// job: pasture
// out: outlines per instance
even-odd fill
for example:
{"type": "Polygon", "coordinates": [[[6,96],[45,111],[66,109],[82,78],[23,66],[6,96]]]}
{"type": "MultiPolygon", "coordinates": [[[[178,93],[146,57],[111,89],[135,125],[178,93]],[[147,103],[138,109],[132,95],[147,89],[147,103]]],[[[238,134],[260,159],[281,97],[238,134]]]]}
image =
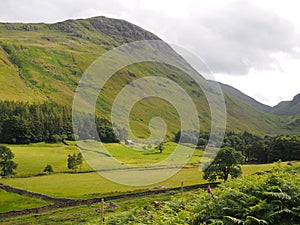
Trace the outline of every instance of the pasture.
{"type": "Polygon", "coordinates": [[[49,202],[38,199],[20,195],[18,194],[7,192],[1,189],[0,190],[0,212],[5,212],[15,210],[20,210],[30,208],[43,206],[48,205],[51,203],[49,202]]]}

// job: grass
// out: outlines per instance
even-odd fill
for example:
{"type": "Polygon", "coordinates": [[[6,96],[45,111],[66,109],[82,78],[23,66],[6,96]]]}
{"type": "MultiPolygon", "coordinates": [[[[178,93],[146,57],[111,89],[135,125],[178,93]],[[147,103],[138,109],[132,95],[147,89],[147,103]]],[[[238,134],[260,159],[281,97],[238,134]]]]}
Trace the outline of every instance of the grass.
{"type": "Polygon", "coordinates": [[[49,202],[42,200],[21,195],[4,191],[5,190],[0,189],[0,212],[5,212],[15,210],[20,210],[30,208],[38,207],[47,205],[51,204],[49,202]]]}
{"type": "MultiPolygon", "coordinates": [[[[138,187],[134,187],[117,184],[101,176],[95,172],[89,172],[92,170],[85,161],[83,165],[80,173],[74,174],[65,172],[70,172],[67,168],[67,155],[78,151],[75,146],[68,146],[61,144],[52,144],[39,143],[27,145],[8,145],[15,154],[15,160],[18,164],[17,177],[2,179],[2,183],[36,192],[61,197],[88,198],[94,196],[100,196],[104,194],[133,191],[137,189],[144,189],[153,188],[155,185],[138,187]],[[36,176],[41,173],[47,164],[52,165],[56,173],[50,175],[36,176]]],[[[125,163],[142,166],[156,163],[164,159],[171,154],[176,146],[176,143],[166,143],[165,148],[162,154],[158,153],[158,150],[153,149],[149,150],[142,150],[143,145],[136,145],[136,150],[131,149],[126,146],[119,144],[104,144],[110,154],[125,163]]],[[[182,169],[176,174],[170,178],[156,185],[161,185],[168,187],[179,187],[182,180],[185,185],[199,184],[205,182],[202,177],[202,171],[199,171],[198,167],[191,167],[182,169]]],[[[242,166],[244,177],[259,171],[271,170],[273,164],[263,164],[251,165],[247,164],[242,166]]],[[[195,164],[199,162],[203,153],[203,150],[195,150],[194,154],[188,163],[195,164]]],[[[167,173],[170,169],[163,169],[158,171],[149,171],[149,176],[161,176],[161,173],[167,173]]]]}
{"type": "MultiPolygon", "coordinates": [[[[172,177],[158,184],[152,185],[150,186],[134,187],[117,184],[104,178],[97,173],[64,174],[56,174],[44,176],[21,178],[17,178],[3,179],[2,182],[15,187],[21,188],[40,193],[48,194],[48,195],[60,197],[87,198],[106,195],[109,194],[116,194],[122,192],[127,192],[147,189],[151,189],[157,185],[162,185],[168,187],[179,187],[182,180],[185,185],[190,185],[208,182],[202,178],[202,172],[197,168],[187,168],[181,170],[172,177]]],[[[272,166],[272,164],[264,164],[251,167],[247,165],[243,166],[244,176],[246,176],[260,171],[269,170],[272,166]]]]}
{"type": "MultiPolygon", "coordinates": [[[[97,172],[89,172],[92,170],[85,160],[79,174],[65,173],[70,172],[67,168],[67,155],[79,152],[75,146],[68,146],[61,144],[53,144],[39,143],[27,145],[9,145],[15,155],[15,160],[18,165],[15,178],[3,179],[2,182],[13,186],[33,191],[60,197],[70,197],[79,198],[83,197],[87,198],[92,196],[117,192],[124,192],[133,191],[135,188],[114,183],[102,177],[97,172]],[[43,170],[47,164],[51,164],[55,172],[54,174],[41,176],[43,170]]],[[[120,144],[105,144],[105,146],[110,153],[122,162],[132,165],[144,166],[159,162],[169,156],[177,145],[174,143],[166,143],[162,155],[154,147],[149,150],[142,150],[143,145],[135,145],[135,150],[120,144]]],[[[166,181],[159,184],[169,187],[179,186],[181,181],[184,181],[185,185],[200,183],[202,180],[202,176],[198,168],[181,169],[177,174],[166,181]]],[[[190,160],[191,163],[195,163],[200,160],[200,157],[203,152],[196,149],[195,154],[190,160]]],[[[143,186],[138,189],[154,188],[153,186],[143,186]]],[[[160,176],[161,172],[155,173],[152,176],[160,176]]],[[[167,169],[161,171],[167,173],[167,169]]]]}
{"type": "MultiPolygon", "coordinates": [[[[29,215],[12,218],[4,219],[0,219],[0,223],[4,225],[12,224],[16,225],[21,224],[78,224],[82,223],[95,224],[99,224],[100,218],[100,204],[94,204],[89,206],[82,206],[55,210],[36,215],[29,215]]],[[[154,201],[166,201],[170,200],[173,196],[179,196],[178,192],[171,192],[163,194],[146,196],[142,198],[123,199],[111,201],[119,207],[115,209],[107,209],[104,214],[105,218],[107,218],[116,213],[128,210],[135,207],[145,207],[149,205],[154,201]]],[[[105,202],[108,204],[112,202],[105,202]]]]}
{"type": "Polygon", "coordinates": [[[167,187],[179,187],[182,180],[186,186],[187,185],[196,184],[205,182],[202,178],[201,172],[196,167],[191,169],[184,169],[180,171],[174,176],[167,180],[158,184],[149,186],[134,187],[122,185],[112,182],[104,178],[97,173],[63,174],[56,174],[44,176],[21,178],[17,178],[3,179],[2,182],[11,186],[49,195],[59,197],[88,198],[110,194],[117,194],[123,192],[128,192],[147,189],[151,189],[157,185],[163,185],[167,187]]]}
{"type": "MultiPolygon", "coordinates": [[[[68,172],[67,165],[67,158],[68,154],[71,154],[79,152],[75,146],[66,146],[62,144],[54,144],[36,143],[38,144],[20,145],[7,145],[12,150],[15,155],[15,159],[14,160],[18,165],[16,172],[18,177],[31,176],[41,174],[46,166],[47,164],[52,165],[54,172],[68,172]]],[[[91,169],[85,161],[82,166],[82,171],[91,171],[91,169]]]]}
{"type": "MultiPolygon", "coordinates": [[[[274,167],[274,163],[269,163],[267,164],[246,164],[242,166],[243,176],[247,176],[252,175],[257,172],[265,171],[269,171],[274,167]]],[[[282,166],[286,166],[287,164],[283,162],[284,163],[281,163],[282,166]]]]}
{"type": "MultiPolygon", "coordinates": [[[[58,144],[36,143],[37,144],[21,145],[6,145],[15,153],[15,158],[14,160],[18,165],[16,172],[16,177],[24,177],[38,175],[42,173],[47,164],[52,165],[55,173],[70,172],[67,168],[67,156],[71,154],[80,152],[74,145],[67,146],[62,144],[58,144]]],[[[152,146],[152,149],[144,150],[141,148],[145,145],[138,145],[137,143],[133,149],[121,144],[104,144],[105,147],[111,155],[126,164],[137,166],[147,166],[161,161],[168,157],[173,152],[177,145],[174,143],[166,143],[162,154],[152,146]]],[[[199,163],[203,151],[199,150],[195,150],[193,157],[188,162],[192,164],[199,163]]],[[[93,170],[85,160],[80,171],[83,172],[88,172],[93,170]]],[[[183,146],[183,149],[190,149],[187,147],[183,146]]]]}
{"type": "MultiPolygon", "coordinates": [[[[150,149],[145,150],[142,148],[148,146],[144,144],[139,144],[135,143],[133,146],[129,147],[122,144],[103,144],[108,153],[122,162],[130,165],[141,166],[148,166],[166,159],[166,158],[172,154],[177,146],[177,144],[172,142],[164,143],[164,148],[162,153],[158,152],[160,151],[154,148],[157,146],[153,145],[150,149]]],[[[203,152],[202,150],[195,150],[192,156],[189,161],[189,163],[199,163],[201,159],[203,152]]],[[[105,152],[101,151],[97,148],[97,144],[92,142],[88,142],[89,149],[98,152],[105,152]]],[[[191,151],[193,148],[186,146],[181,146],[182,151],[191,151]]]]}

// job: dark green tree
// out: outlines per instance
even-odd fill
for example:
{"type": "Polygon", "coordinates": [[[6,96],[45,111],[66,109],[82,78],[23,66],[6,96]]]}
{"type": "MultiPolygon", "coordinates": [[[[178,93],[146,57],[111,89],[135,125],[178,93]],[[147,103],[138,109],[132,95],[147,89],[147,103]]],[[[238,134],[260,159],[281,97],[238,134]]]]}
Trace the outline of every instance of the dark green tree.
{"type": "Polygon", "coordinates": [[[78,153],[76,157],[76,165],[79,166],[80,170],[81,170],[82,165],[83,161],[83,157],[81,153],[78,153]]]}
{"type": "Polygon", "coordinates": [[[251,161],[261,163],[266,163],[268,159],[268,154],[267,149],[263,141],[258,141],[256,142],[255,142],[250,145],[246,146],[243,150],[245,157],[246,157],[246,161],[251,161]]]}
{"type": "Polygon", "coordinates": [[[77,170],[79,165],[80,169],[81,167],[83,162],[83,158],[81,153],[78,153],[76,156],[75,152],[73,155],[68,154],[68,169],[73,170],[75,173],[77,170]]]}
{"type": "Polygon", "coordinates": [[[4,146],[0,146],[0,166],[1,174],[2,176],[6,176],[14,174],[14,170],[17,168],[17,164],[13,161],[11,160],[14,158],[14,154],[8,147],[4,146]]]}
{"type": "Polygon", "coordinates": [[[161,154],[162,153],[164,149],[164,144],[165,143],[161,142],[156,146],[156,150],[157,148],[161,154]]]}
{"type": "Polygon", "coordinates": [[[300,137],[294,136],[280,136],[275,138],[274,138],[269,147],[269,156],[268,158],[269,162],[272,162],[280,160],[284,161],[295,160],[300,160],[300,137]]]}
{"type": "Polygon", "coordinates": [[[218,177],[218,179],[222,179],[226,182],[229,177],[229,175],[233,178],[235,178],[241,175],[242,173],[241,167],[240,167],[239,163],[241,163],[243,159],[243,155],[239,152],[232,148],[223,148],[221,149],[220,149],[212,163],[207,167],[205,168],[204,173],[204,179],[211,181],[215,181],[218,177]]]}
{"type": "Polygon", "coordinates": [[[72,155],[69,154],[68,157],[68,161],[67,159],[68,163],[67,165],[68,169],[75,171],[76,169],[75,162],[76,158],[76,154],[75,153],[72,155]]]}

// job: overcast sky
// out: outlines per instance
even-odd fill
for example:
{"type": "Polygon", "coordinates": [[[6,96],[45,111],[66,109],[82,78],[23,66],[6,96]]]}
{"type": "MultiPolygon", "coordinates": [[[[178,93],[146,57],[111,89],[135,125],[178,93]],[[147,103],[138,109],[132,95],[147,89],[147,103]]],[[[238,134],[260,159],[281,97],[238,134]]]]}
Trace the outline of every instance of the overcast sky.
{"type": "Polygon", "coordinates": [[[0,22],[55,22],[73,18],[85,18],[102,15],[110,17],[124,19],[136,24],[156,34],[167,42],[179,45],[195,53],[208,65],[215,75],[217,80],[235,87],[254,98],[264,103],[272,106],[283,100],[291,100],[296,94],[300,93],[299,85],[300,81],[300,2],[295,0],[168,0],[0,0],[1,5],[0,12],[0,22]]]}

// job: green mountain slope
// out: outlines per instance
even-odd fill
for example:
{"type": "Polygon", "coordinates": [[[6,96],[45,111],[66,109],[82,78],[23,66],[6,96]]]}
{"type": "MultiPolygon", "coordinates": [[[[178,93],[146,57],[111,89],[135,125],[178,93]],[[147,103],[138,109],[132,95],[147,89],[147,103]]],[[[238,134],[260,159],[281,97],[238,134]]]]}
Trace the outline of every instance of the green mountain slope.
{"type": "MultiPolygon", "coordinates": [[[[90,64],[99,56],[109,50],[124,43],[141,40],[160,40],[157,36],[123,20],[118,20],[101,17],[96,17],[91,19],[79,20],[70,20],[54,24],[0,24],[0,95],[2,100],[11,100],[35,102],[52,101],[60,104],[72,106],[74,92],[81,77],[90,64]]],[[[138,63],[122,69],[111,78],[99,96],[98,106],[99,114],[104,117],[109,119],[112,102],[123,87],[130,82],[145,76],[160,76],[168,78],[176,82],[189,93],[197,107],[201,124],[201,129],[209,131],[210,127],[210,111],[204,94],[189,77],[179,70],[171,66],[159,63],[138,63]]],[[[225,95],[227,106],[227,130],[238,132],[247,131],[262,135],[269,134],[300,133],[299,120],[296,116],[280,116],[264,112],[250,105],[246,101],[225,90],[225,95]]],[[[135,134],[143,138],[149,134],[148,124],[151,118],[161,116],[168,126],[168,135],[171,139],[179,129],[180,123],[176,110],[168,102],[158,98],[148,98],[135,105],[131,112],[131,123],[135,129],[135,134]]]]}
{"type": "Polygon", "coordinates": [[[270,112],[272,111],[272,107],[263,104],[259,102],[254,99],[243,93],[237,89],[226,84],[220,83],[219,81],[219,84],[223,91],[232,95],[243,102],[244,102],[253,107],[259,110],[266,112],[270,112]]]}

